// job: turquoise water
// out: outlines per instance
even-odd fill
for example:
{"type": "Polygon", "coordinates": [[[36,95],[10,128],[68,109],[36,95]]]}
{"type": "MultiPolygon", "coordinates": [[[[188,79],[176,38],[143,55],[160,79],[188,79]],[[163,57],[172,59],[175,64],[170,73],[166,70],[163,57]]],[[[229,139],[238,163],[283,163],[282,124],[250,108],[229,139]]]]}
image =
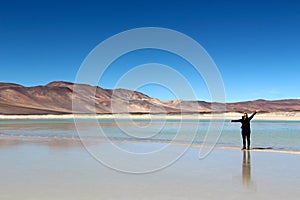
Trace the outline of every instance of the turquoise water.
{"type": "MultiPolygon", "coordinates": [[[[108,119],[95,121],[95,120],[82,119],[77,122],[77,128],[74,123],[73,119],[63,119],[59,120],[4,120],[0,121],[0,139],[38,140],[54,139],[59,140],[80,140],[80,137],[94,140],[102,140],[106,138],[112,141],[129,141],[161,143],[168,143],[172,141],[176,143],[189,143],[191,138],[196,137],[192,140],[194,144],[202,144],[207,133],[208,128],[210,124],[208,120],[182,120],[168,120],[164,121],[156,120],[152,121],[146,120],[136,120],[132,121],[126,120],[120,120],[116,121],[112,119],[108,119]],[[102,130],[104,135],[98,132],[102,130]],[[177,134],[180,134],[180,137],[176,138],[177,134]],[[79,135],[77,129],[80,130],[80,136],[79,135]]],[[[252,148],[290,151],[300,152],[300,121],[267,121],[253,120],[252,125],[252,148]]],[[[241,147],[240,123],[229,123],[229,121],[225,121],[221,134],[215,145],[218,147],[241,147]]],[[[219,126],[220,122],[215,121],[212,126],[219,126]]],[[[213,132],[208,134],[214,134],[213,132]]]]}

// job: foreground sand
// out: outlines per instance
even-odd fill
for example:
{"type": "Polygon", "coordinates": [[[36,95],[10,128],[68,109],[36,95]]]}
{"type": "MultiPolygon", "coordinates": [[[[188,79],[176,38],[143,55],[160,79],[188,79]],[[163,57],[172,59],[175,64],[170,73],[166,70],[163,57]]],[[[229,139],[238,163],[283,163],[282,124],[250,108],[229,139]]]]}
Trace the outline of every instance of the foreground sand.
{"type": "MultiPolygon", "coordinates": [[[[183,115],[177,114],[169,114],[165,115],[161,114],[136,114],[132,115],[124,114],[105,114],[91,115],[79,114],[75,115],[71,114],[53,115],[0,115],[0,119],[44,119],[71,119],[75,118],[90,119],[115,119],[113,118],[122,119],[183,119],[223,119],[229,120],[232,119],[241,118],[242,113],[226,113],[224,114],[181,114],[183,115]]],[[[279,120],[296,121],[300,121],[300,112],[276,112],[272,113],[259,113],[255,116],[255,120],[279,120]]]]}
{"type": "MultiPolygon", "coordinates": [[[[92,157],[79,143],[66,145],[65,141],[53,140],[46,142],[1,143],[0,148],[1,153],[0,162],[0,184],[1,188],[0,199],[22,200],[41,199],[71,200],[122,199],[142,199],[146,200],[151,199],[163,200],[168,199],[222,199],[226,200],[237,199],[249,199],[253,200],[280,199],[295,200],[299,198],[300,192],[299,188],[300,182],[299,170],[300,166],[299,155],[283,154],[279,153],[216,149],[203,159],[198,158],[199,148],[190,148],[186,154],[167,168],[153,173],[137,175],[121,173],[103,166],[100,162],[92,157]]],[[[148,148],[156,144],[146,143],[139,147],[148,148]]],[[[171,152],[182,147],[176,146],[170,147],[171,152]]],[[[143,160],[143,164],[149,164],[147,160],[143,160]]],[[[136,144],[128,142],[127,145],[131,146],[136,144]]]]}

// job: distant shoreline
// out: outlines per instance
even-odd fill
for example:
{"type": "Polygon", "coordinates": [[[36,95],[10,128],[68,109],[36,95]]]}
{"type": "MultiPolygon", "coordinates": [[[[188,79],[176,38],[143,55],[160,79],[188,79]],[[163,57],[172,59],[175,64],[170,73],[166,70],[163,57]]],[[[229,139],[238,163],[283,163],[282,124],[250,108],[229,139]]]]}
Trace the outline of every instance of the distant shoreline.
{"type": "MultiPolygon", "coordinates": [[[[169,113],[171,114],[146,114],[148,113],[140,114],[95,114],[97,115],[91,114],[56,114],[34,115],[0,115],[0,120],[36,119],[74,119],[72,118],[81,119],[201,119],[207,120],[212,119],[223,119],[227,120],[234,119],[239,119],[243,113],[231,112],[227,113],[205,113],[201,114],[197,113],[184,113],[181,115],[177,113],[175,114],[169,113]]],[[[254,120],[277,120],[296,121],[300,121],[300,112],[275,112],[271,113],[259,113],[255,116],[254,120]]]]}

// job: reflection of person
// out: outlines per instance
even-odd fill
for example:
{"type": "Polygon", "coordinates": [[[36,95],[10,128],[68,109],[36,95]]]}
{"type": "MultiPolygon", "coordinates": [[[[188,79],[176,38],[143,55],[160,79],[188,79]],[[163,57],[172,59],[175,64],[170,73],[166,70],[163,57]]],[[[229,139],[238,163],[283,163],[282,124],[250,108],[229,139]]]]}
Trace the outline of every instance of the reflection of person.
{"type": "Polygon", "coordinates": [[[244,113],[243,117],[242,115],[242,119],[236,120],[231,120],[231,122],[241,122],[242,124],[241,128],[242,130],[243,147],[242,150],[245,150],[246,148],[246,138],[247,140],[247,149],[250,150],[250,136],[251,132],[250,123],[251,120],[257,112],[256,110],[249,118],[247,113],[244,113]]]}
{"type": "Polygon", "coordinates": [[[251,179],[251,164],[250,151],[243,151],[243,158],[242,173],[243,183],[245,187],[248,187],[251,179]]]}

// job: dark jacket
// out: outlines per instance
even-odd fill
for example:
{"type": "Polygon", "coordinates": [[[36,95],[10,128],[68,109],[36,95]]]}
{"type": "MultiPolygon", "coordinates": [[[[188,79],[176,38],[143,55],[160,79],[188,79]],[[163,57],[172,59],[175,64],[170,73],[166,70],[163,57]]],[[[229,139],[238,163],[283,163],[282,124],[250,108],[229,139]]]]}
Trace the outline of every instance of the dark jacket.
{"type": "Polygon", "coordinates": [[[244,119],[244,118],[237,120],[232,120],[232,122],[241,122],[242,124],[241,128],[243,132],[244,131],[249,131],[250,133],[250,122],[251,120],[257,112],[255,112],[249,117],[244,119]]]}

